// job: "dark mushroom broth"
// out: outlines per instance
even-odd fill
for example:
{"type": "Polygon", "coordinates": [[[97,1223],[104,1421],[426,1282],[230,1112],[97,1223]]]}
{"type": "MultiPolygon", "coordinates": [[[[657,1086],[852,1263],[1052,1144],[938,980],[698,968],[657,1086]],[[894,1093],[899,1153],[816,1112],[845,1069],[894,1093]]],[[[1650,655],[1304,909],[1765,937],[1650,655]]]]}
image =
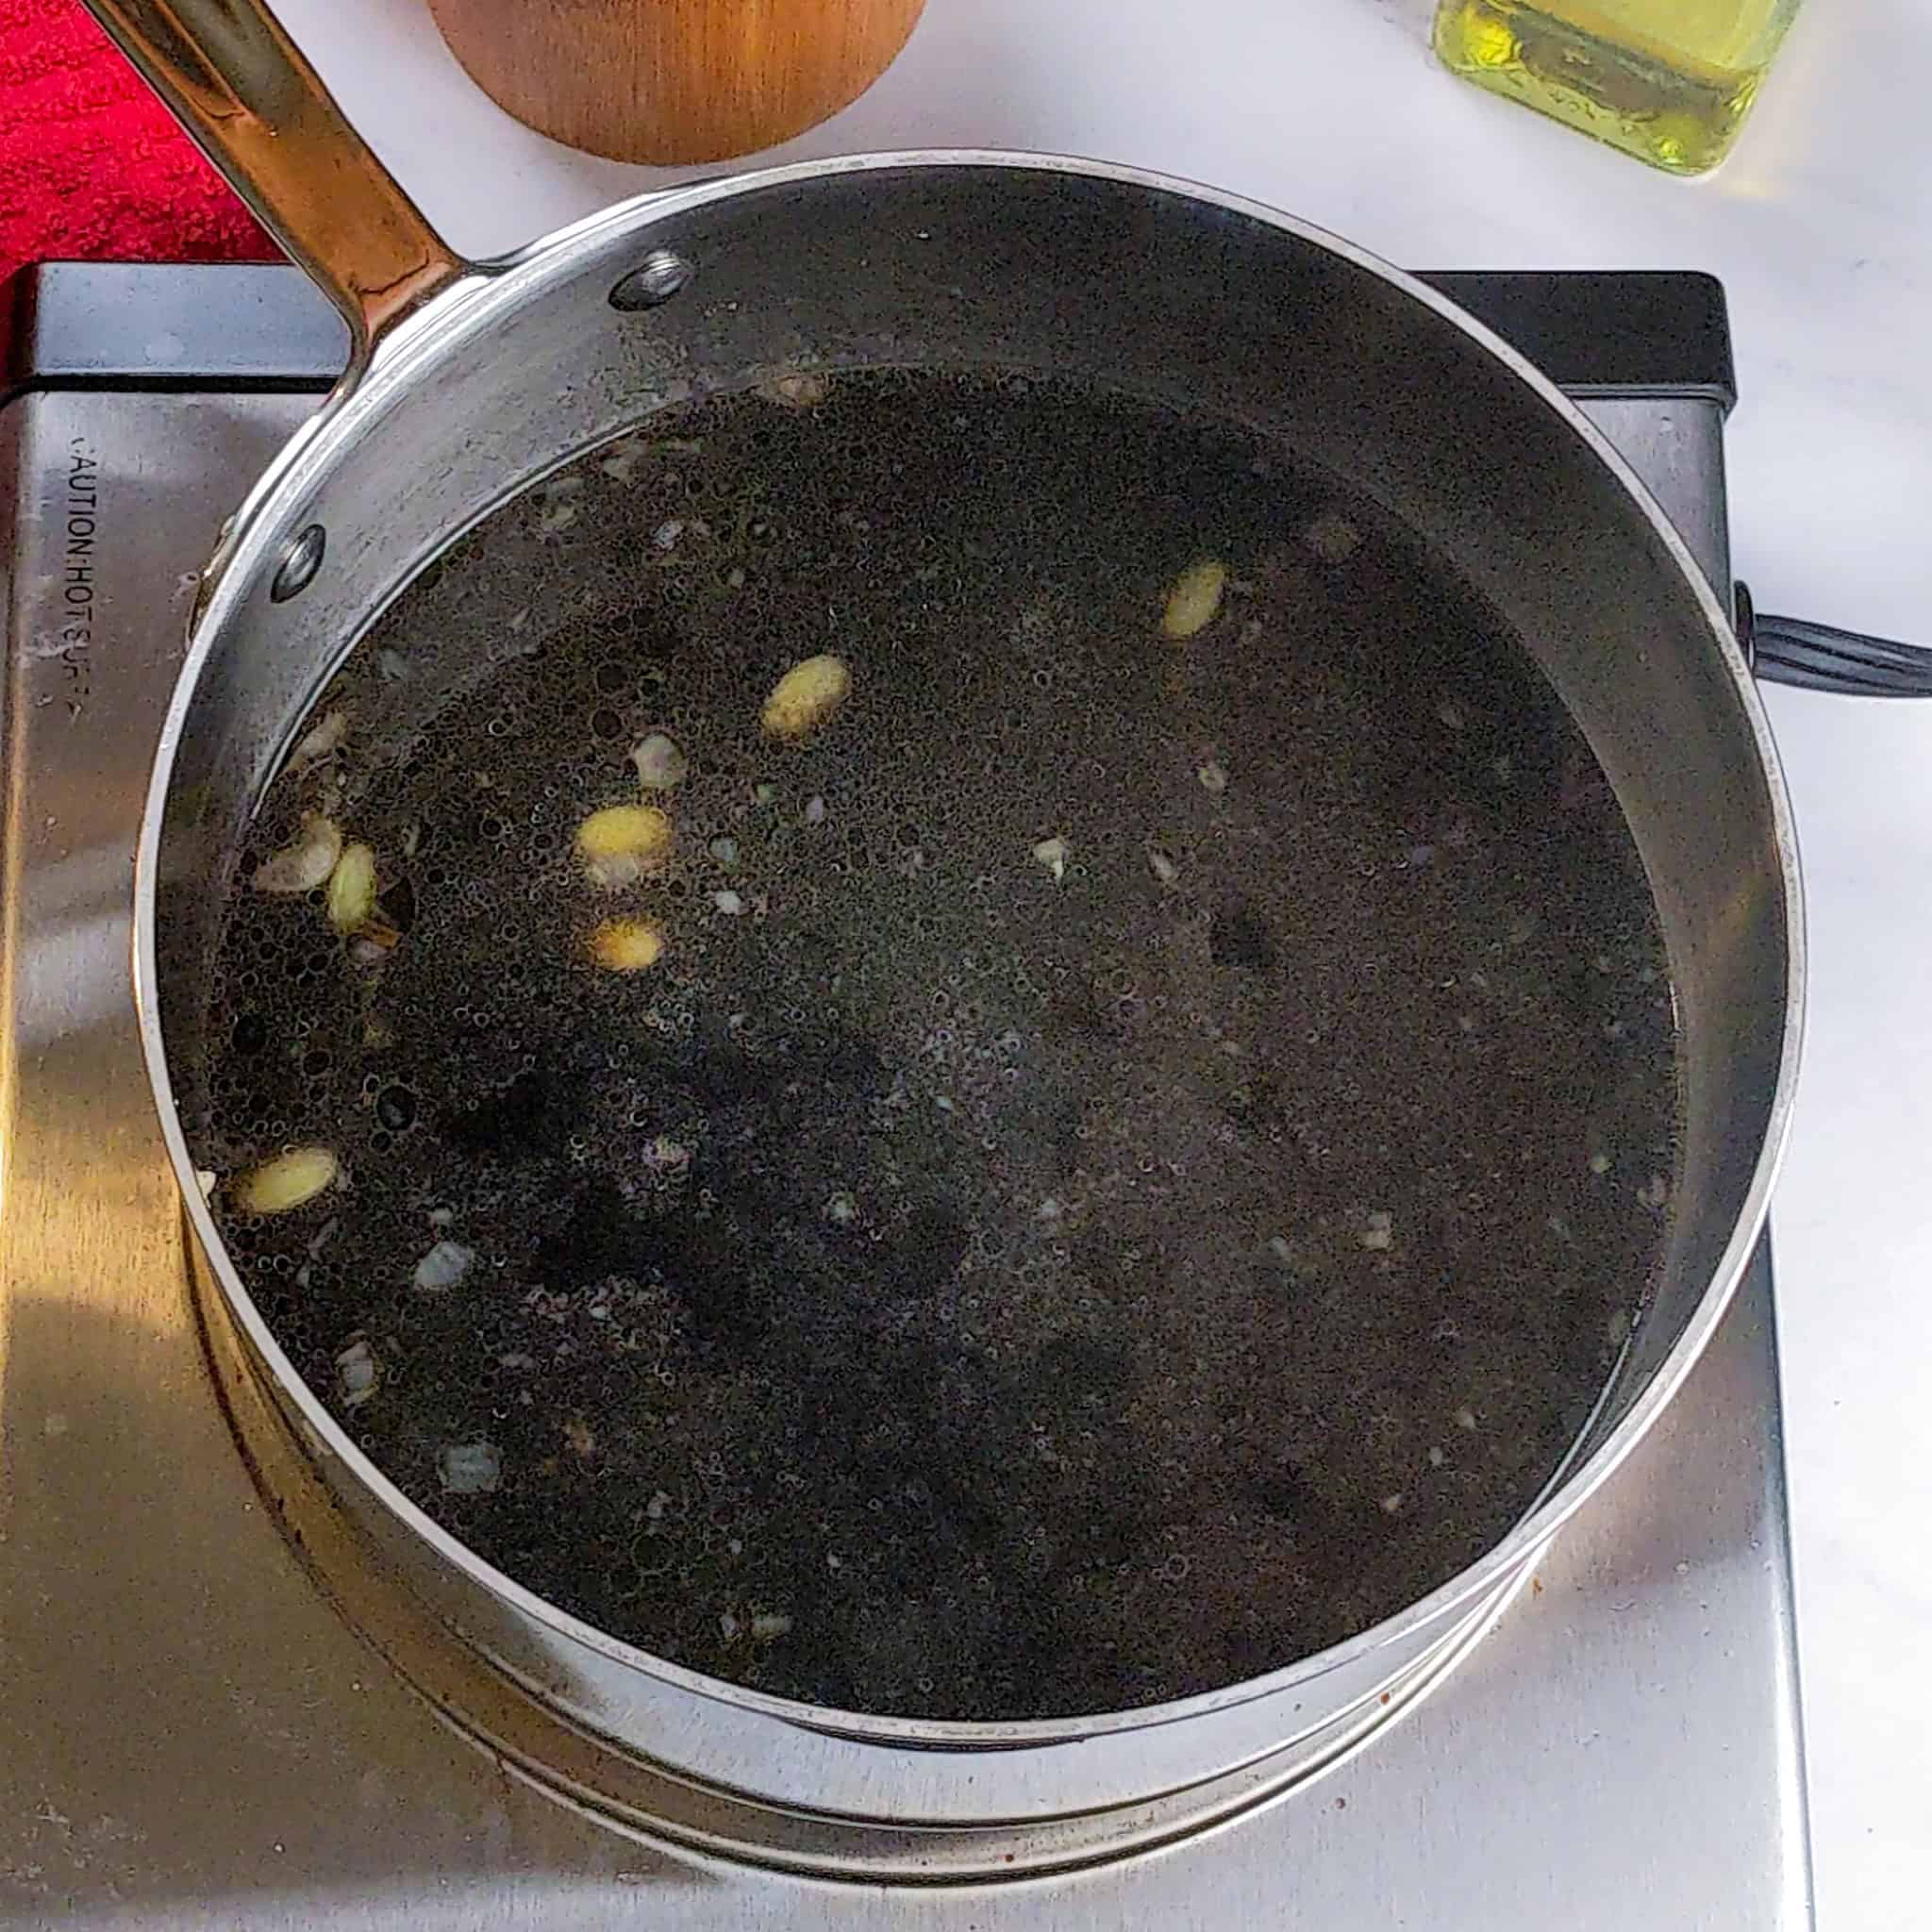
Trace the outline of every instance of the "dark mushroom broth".
{"type": "Polygon", "coordinates": [[[505,506],[422,575],[357,647],[268,794],[234,879],[187,1121],[234,1262],[298,1370],[397,1485],[492,1564],[604,1631],[688,1667],[825,1707],[957,1719],[1020,1719],[1127,1707],[1221,1688],[1331,1645],[1451,1578],[1534,1504],[1594,1406],[1661,1259],[1678,1132],[1677,1041],[1666,958],[1641,864],[1598,765],[1520,641],[1414,537],[1251,433],[1071,382],[980,374],[810,374],[667,411],[505,506]]]}

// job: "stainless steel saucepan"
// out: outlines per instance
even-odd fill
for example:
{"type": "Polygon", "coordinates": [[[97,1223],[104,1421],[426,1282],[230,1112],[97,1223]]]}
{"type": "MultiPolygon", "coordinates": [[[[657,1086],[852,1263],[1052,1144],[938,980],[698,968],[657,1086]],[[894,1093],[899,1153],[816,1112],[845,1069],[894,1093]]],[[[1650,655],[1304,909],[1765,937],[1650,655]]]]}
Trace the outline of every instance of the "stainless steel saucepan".
{"type": "Polygon", "coordinates": [[[363,145],[274,20],[247,0],[88,0],[116,40],[352,326],[355,357],[343,385],[250,495],[205,575],[188,659],[165,725],[140,846],[136,972],[147,1067],[184,1199],[212,1349],[259,1466],[329,1497],[348,1541],[308,1535],[309,1556],[348,1606],[378,1577],[461,1655],[467,1677],[428,1648],[401,1657],[423,1690],[521,1767],[630,1822],[790,1865],[919,1877],[1089,1858],[1245,1804],[1348,1741],[1458,1655],[1558,1529],[1653,1424],[1717,1325],[1759,1235],[1791,1100],[1804,974],[1793,832],[1762,713],[1729,619],[1671,526],[1594,427],[1520,356],[1425,287],[1328,235],[1236,197],[1123,168],[1041,157],[953,152],[863,156],[697,185],[613,208],[507,260],[472,264],[453,254],[363,145]],[[671,402],[747,387],[802,357],[820,366],[1006,364],[1077,375],[1252,423],[1376,499],[1446,556],[1530,646],[1612,780],[1654,886],[1681,1008],[1685,1118],[1681,1190],[1661,1281],[1563,1478],[1525,1520],[1447,1586],[1338,1648],[1211,1695],[1144,1710],[997,1725],[830,1713],[723,1683],[639,1652],[563,1613],[479,1559],[400,1494],[295,1376],[224,1248],[175,1116],[175,1077],[232,856],[307,708],[358,637],[427,561],[522,486],[671,402]],[[778,1824],[741,1832],[748,1809],[778,1824]]]}

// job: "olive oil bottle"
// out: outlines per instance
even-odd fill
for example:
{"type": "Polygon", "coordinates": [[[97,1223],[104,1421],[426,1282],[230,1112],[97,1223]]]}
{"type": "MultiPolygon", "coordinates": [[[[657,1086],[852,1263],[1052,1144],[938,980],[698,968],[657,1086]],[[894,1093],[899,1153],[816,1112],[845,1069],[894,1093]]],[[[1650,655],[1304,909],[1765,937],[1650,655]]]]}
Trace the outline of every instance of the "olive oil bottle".
{"type": "Polygon", "coordinates": [[[1800,0],[1441,0],[1435,29],[1436,51],[1449,69],[1485,88],[1516,99],[1661,168],[1689,175],[1707,171],[1728,152],[1800,0]]]}

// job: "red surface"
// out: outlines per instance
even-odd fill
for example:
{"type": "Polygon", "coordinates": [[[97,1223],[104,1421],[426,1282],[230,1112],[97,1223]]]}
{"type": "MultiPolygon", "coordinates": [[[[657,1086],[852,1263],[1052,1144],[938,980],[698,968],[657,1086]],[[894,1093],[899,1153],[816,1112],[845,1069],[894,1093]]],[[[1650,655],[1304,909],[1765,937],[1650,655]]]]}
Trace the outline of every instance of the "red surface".
{"type": "Polygon", "coordinates": [[[272,258],[274,246],[75,0],[0,0],[0,278],[24,262],[42,259],[212,260],[272,258]]]}

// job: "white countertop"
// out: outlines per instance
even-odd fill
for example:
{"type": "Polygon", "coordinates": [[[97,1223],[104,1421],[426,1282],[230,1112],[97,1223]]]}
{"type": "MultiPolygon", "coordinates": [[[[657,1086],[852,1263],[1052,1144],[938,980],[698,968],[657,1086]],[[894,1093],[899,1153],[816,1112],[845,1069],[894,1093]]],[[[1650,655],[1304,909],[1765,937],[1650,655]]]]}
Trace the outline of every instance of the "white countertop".
{"type": "MultiPolygon", "coordinates": [[[[958,144],[1062,150],[1137,163],[1230,187],[1324,225],[1398,262],[1418,267],[1698,267],[1720,275],[1729,290],[1742,401],[1729,436],[1735,558],[1761,607],[1932,642],[1932,581],[1918,495],[1932,479],[1932,10],[1920,0],[1818,0],[1800,20],[1735,157],[1704,183],[1676,182],[1450,79],[1426,53],[1427,0],[935,0],[897,65],[859,104],[772,158],[900,146],[958,144]]],[[[1820,1925],[1827,1932],[1918,1932],[1932,1890],[1932,1688],[1914,1663],[1932,1635],[1932,1018],[1918,981],[1932,946],[1932,708],[1772,693],[1772,708],[1793,789],[1808,881],[1814,962],[1810,1034],[1793,1146],[1774,1214],[1820,1925]]],[[[522,128],[474,89],[442,46],[421,0],[280,0],[282,16],[360,127],[456,246],[498,253],[610,200],[678,175],[583,158],[522,128]]]]}

